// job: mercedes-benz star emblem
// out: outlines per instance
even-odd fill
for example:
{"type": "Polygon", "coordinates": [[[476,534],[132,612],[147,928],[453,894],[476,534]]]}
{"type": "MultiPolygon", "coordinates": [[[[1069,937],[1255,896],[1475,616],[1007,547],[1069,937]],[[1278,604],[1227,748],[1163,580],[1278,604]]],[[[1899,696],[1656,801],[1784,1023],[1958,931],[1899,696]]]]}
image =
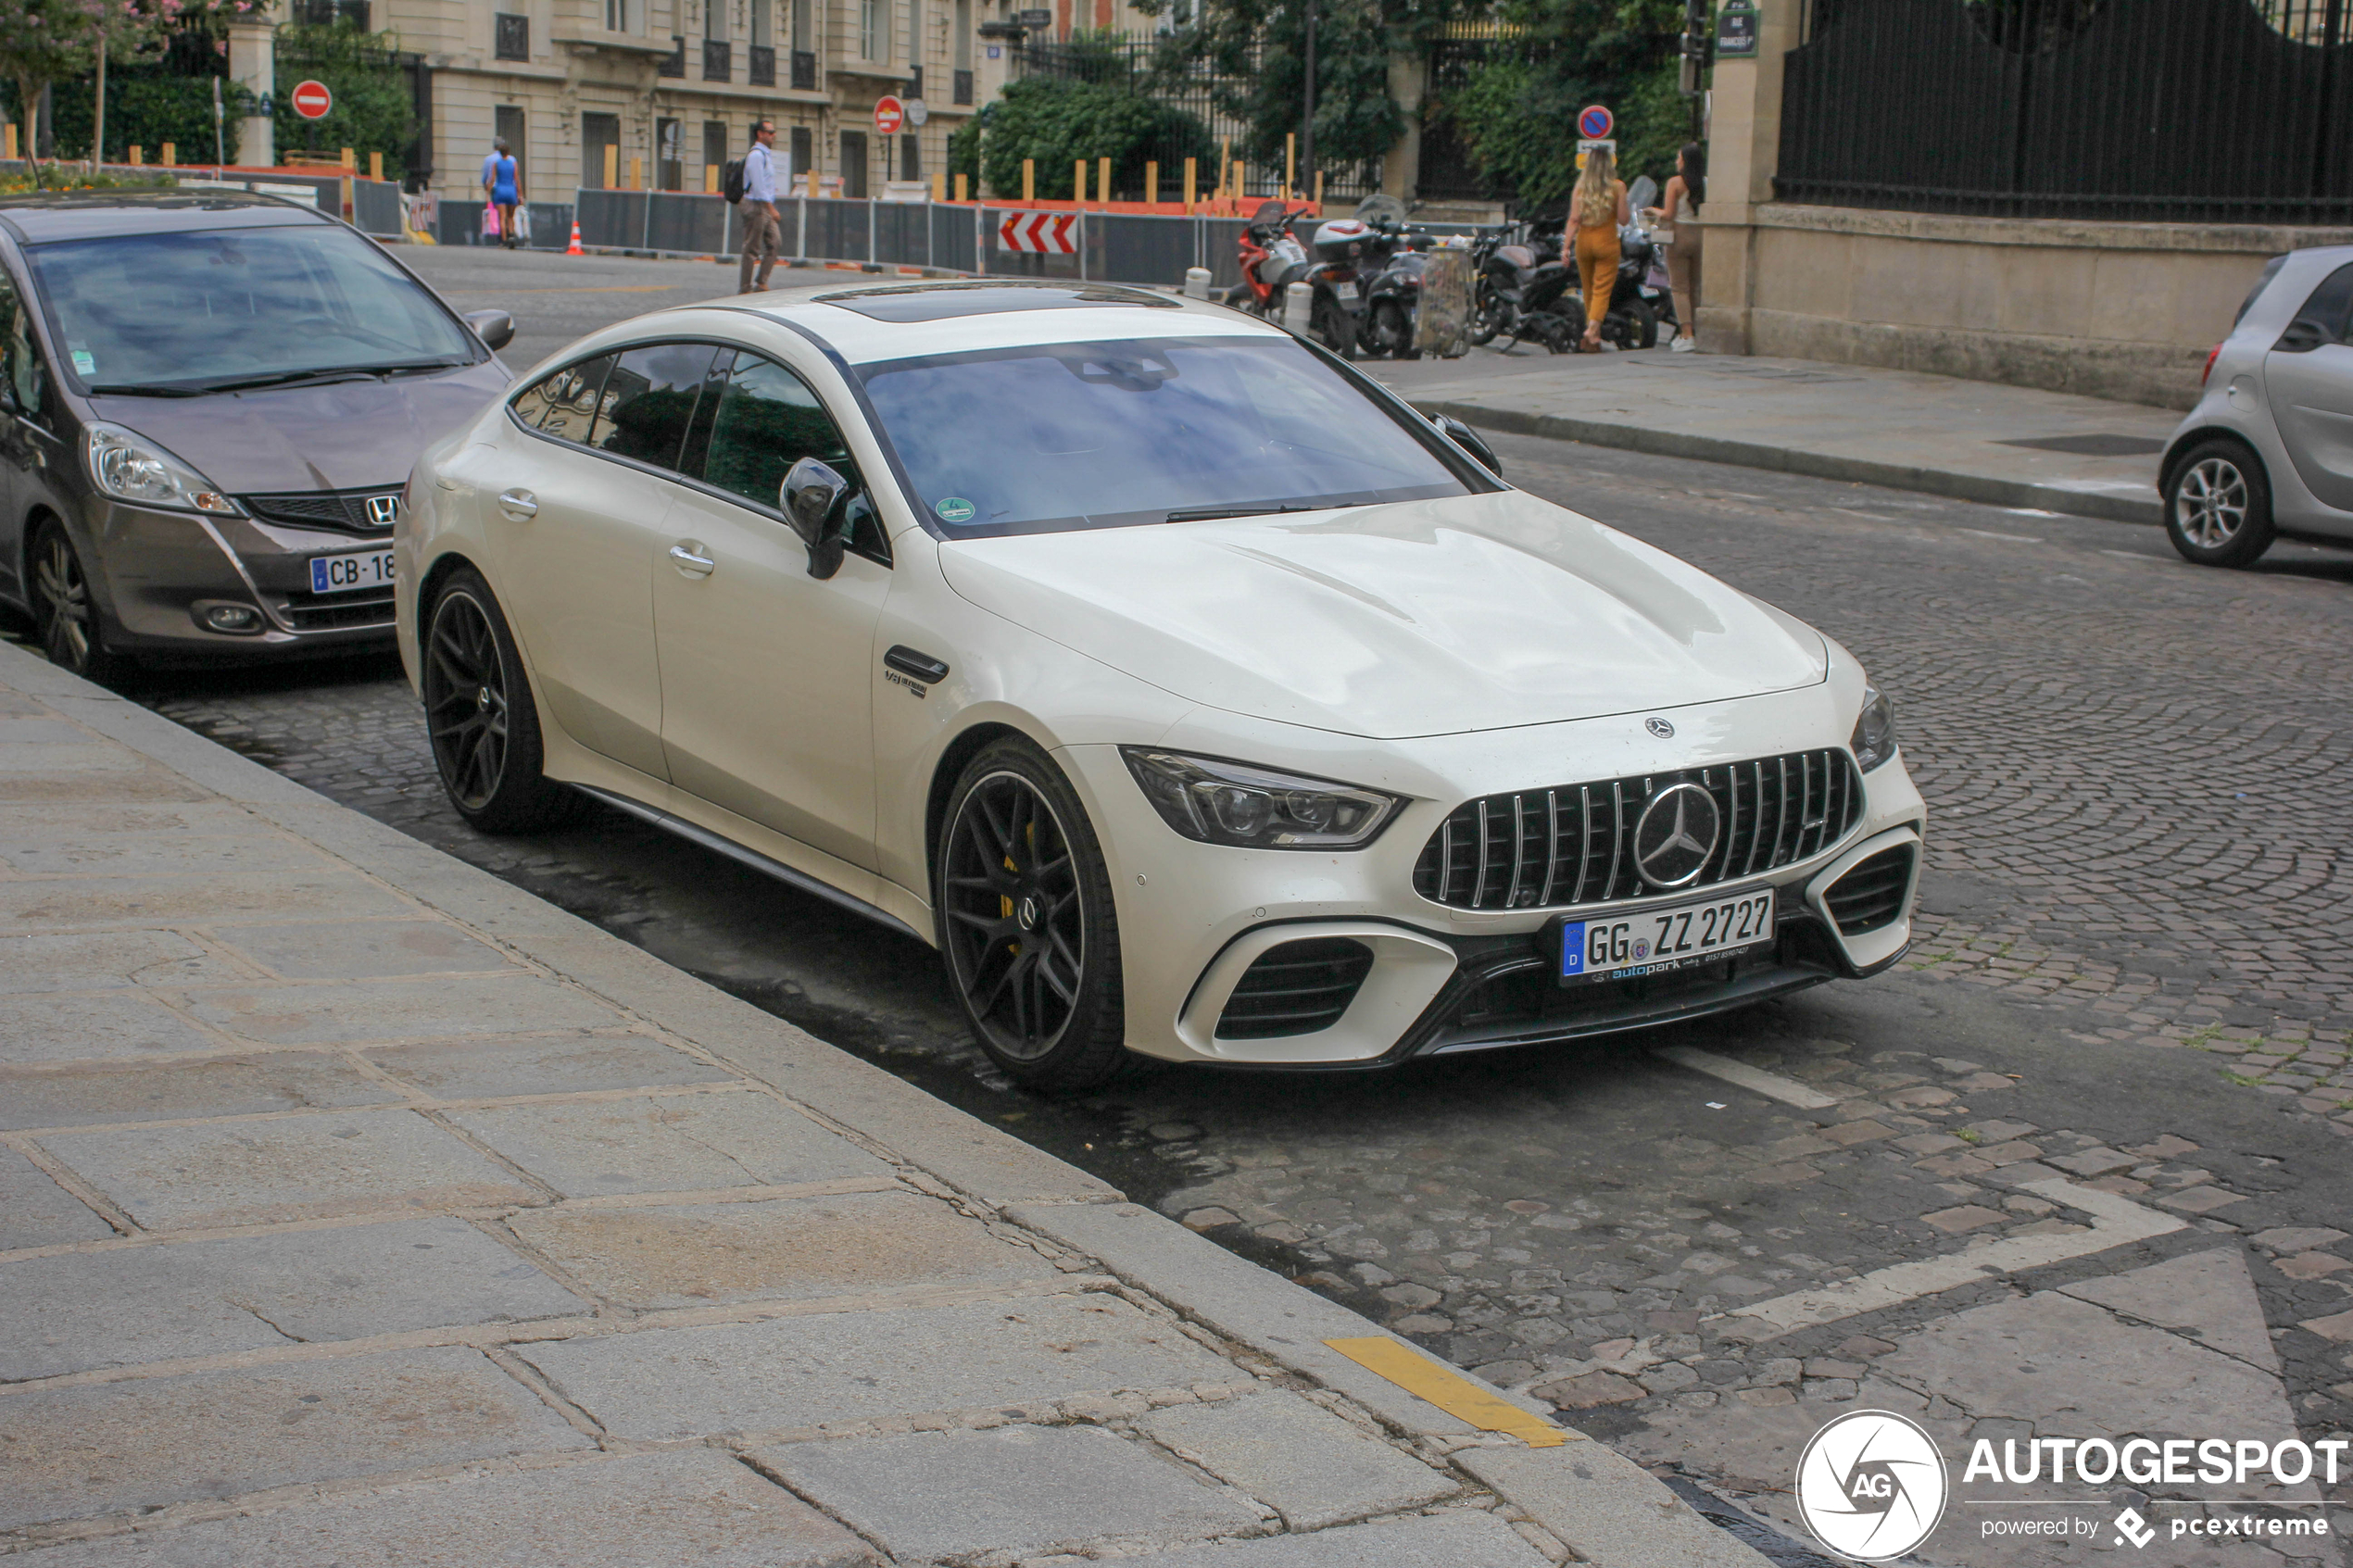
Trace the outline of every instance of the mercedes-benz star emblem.
{"type": "Polygon", "coordinates": [[[365,508],[371,526],[391,527],[396,521],[400,498],[393,495],[367,496],[365,508]]]}
{"type": "Polygon", "coordinates": [[[1659,717],[1650,717],[1644,721],[1644,727],[1652,736],[1662,739],[1671,738],[1676,733],[1673,725],[1669,721],[1659,717]]]}
{"type": "Polygon", "coordinates": [[[1636,823],[1633,847],[1636,868],[1644,882],[1660,890],[1684,885],[1697,877],[1714,852],[1721,827],[1718,805],[1705,789],[1695,784],[1679,783],[1653,795],[1636,823]]]}

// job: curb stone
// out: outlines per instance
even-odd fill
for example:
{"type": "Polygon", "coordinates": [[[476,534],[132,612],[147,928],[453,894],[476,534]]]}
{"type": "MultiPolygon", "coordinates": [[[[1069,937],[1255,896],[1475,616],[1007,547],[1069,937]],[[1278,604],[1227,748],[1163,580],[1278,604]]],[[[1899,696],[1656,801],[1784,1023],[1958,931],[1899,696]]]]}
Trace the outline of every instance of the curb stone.
{"type": "MultiPolygon", "coordinates": [[[[0,645],[0,679],[197,785],[242,805],[385,884],[497,940],[625,1012],[639,1015],[774,1086],[859,1140],[1050,1240],[1095,1259],[1123,1282],[1219,1336],[1354,1402],[1403,1437],[1425,1439],[1525,1517],[1607,1568],[1759,1568],[1767,1560],[1703,1518],[1641,1466],[1577,1432],[1558,1449],[1529,1449],[1512,1438],[1486,1436],[1327,1348],[1326,1338],[1388,1336],[1377,1324],[1213,1244],[1089,1175],[498,879],[344,807],[13,646],[0,645]]],[[[1548,1406],[1504,1393],[1515,1404],[1550,1418],[1548,1406]]]]}
{"type": "Polygon", "coordinates": [[[2165,522],[2160,500],[1931,469],[1617,422],[1489,407],[1478,403],[1416,399],[1411,404],[1427,415],[1452,417],[1477,428],[1802,475],[1816,478],[1873,484],[1997,506],[2035,508],[2095,519],[2157,526],[2165,522]]]}

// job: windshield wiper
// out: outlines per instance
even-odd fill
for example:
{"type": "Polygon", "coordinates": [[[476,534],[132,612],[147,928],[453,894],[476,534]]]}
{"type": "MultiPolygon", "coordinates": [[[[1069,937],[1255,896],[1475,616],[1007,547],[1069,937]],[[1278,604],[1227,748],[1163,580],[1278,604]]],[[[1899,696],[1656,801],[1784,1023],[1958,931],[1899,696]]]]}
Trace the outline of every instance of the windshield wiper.
{"type": "Polygon", "coordinates": [[[194,395],[269,388],[321,384],[362,379],[387,379],[393,374],[454,368],[468,361],[440,358],[433,360],[367,366],[328,367],[289,370],[263,375],[218,381],[153,383],[144,387],[116,389],[164,395],[194,395]]]}
{"type": "Polygon", "coordinates": [[[94,395],[105,395],[169,397],[189,397],[204,395],[204,389],[187,385],[169,383],[148,384],[101,384],[89,387],[88,392],[94,395]]]}
{"type": "Polygon", "coordinates": [[[1364,501],[1336,501],[1311,505],[1279,504],[1240,504],[1232,506],[1178,509],[1164,514],[1164,522],[1174,523],[1266,515],[1316,511],[1375,504],[1364,501]]]}

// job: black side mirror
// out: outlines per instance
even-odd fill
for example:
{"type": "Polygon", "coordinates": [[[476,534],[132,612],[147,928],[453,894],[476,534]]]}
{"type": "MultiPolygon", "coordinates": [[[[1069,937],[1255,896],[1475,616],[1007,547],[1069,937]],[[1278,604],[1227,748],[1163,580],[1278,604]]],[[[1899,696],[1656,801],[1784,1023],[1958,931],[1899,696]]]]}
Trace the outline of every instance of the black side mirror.
{"type": "Polygon", "coordinates": [[[812,457],[796,461],[780,486],[780,508],[809,551],[809,572],[813,578],[827,579],[838,571],[846,547],[846,529],[837,524],[837,518],[846,516],[850,489],[849,482],[830,466],[812,457]]]}
{"type": "Polygon", "coordinates": [[[487,347],[495,351],[502,348],[511,342],[515,334],[515,324],[510,313],[496,309],[486,309],[464,313],[462,318],[487,347]]]}
{"type": "Polygon", "coordinates": [[[1445,434],[1498,479],[1502,478],[1500,463],[1490,446],[1473,429],[1457,419],[1441,415],[1433,417],[1432,422],[1445,434]]]}

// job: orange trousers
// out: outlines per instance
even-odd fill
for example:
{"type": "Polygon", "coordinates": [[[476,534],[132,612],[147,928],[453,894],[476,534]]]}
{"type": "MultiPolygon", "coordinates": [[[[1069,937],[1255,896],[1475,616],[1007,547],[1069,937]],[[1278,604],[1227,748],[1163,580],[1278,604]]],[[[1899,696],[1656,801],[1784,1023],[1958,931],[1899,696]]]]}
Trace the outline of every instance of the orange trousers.
{"type": "Polygon", "coordinates": [[[1621,257],[1619,236],[1615,227],[1579,226],[1575,232],[1574,253],[1590,327],[1597,331],[1607,311],[1621,257]]]}

